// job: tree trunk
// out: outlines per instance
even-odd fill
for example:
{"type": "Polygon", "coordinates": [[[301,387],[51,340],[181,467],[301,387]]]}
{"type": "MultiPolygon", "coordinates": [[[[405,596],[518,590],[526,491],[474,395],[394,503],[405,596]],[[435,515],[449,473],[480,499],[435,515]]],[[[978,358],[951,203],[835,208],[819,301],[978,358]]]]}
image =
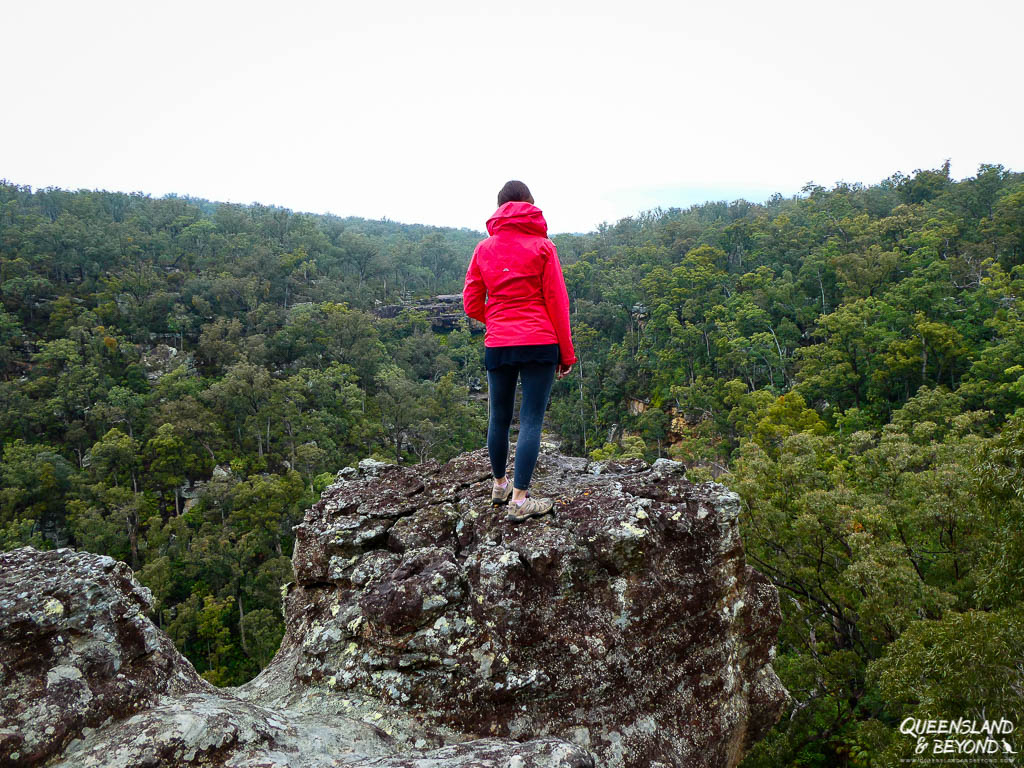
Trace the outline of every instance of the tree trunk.
{"type": "Polygon", "coordinates": [[[244,611],[240,593],[236,598],[238,607],[239,617],[239,626],[240,640],[243,651],[247,654],[251,656],[250,652],[248,648],[247,640],[244,628],[244,611]]]}
{"type": "Polygon", "coordinates": [[[136,517],[134,513],[127,513],[126,518],[130,547],[130,564],[133,570],[137,571],[139,567],[138,534],[138,529],[136,517]]]}

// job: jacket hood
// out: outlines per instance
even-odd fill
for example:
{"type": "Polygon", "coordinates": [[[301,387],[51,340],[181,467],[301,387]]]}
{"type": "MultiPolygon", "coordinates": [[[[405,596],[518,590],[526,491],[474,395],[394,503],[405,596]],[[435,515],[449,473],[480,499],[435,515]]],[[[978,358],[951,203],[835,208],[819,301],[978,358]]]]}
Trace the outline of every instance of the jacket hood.
{"type": "Polygon", "coordinates": [[[486,222],[487,233],[492,236],[501,231],[516,231],[532,235],[547,237],[547,224],[540,209],[534,205],[526,202],[514,201],[501,205],[486,222]]]}

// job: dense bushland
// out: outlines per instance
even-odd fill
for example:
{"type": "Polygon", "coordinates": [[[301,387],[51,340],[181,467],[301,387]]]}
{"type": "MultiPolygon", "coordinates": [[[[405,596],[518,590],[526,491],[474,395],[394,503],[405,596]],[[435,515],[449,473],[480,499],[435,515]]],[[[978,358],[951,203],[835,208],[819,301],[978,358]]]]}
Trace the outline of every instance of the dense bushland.
{"type": "MultiPolygon", "coordinates": [[[[910,746],[895,726],[903,716],[1006,717],[1022,723],[1024,688],[1024,413],[1024,175],[985,165],[971,178],[954,182],[947,166],[867,185],[808,186],[799,197],[650,211],[582,235],[556,236],[568,286],[579,366],[554,388],[548,423],[568,453],[680,458],[696,479],[715,476],[741,494],[747,557],[778,584],[785,616],[775,667],[795,699],[781,724],[748,757],[746,765],[883,765],[910,746]]],[[[448,457],[483,444],[486,405],[470,395],[482,379],[482,340],[465,326],[438,334],[418,310],[382,320],[375,307],[460,290],[469,254],[482,233],[302,214],[274,208],[90,191],[37,190],[2,183],[0,190],[0,546],[68,544],[126,559],[155,594],[158,620],[207,678],[224,685],[248,679],[273,655],[282,632],[278,589],[290,576],[291,527],[337,469],[370,455],[406,462],[448,457]]]]}

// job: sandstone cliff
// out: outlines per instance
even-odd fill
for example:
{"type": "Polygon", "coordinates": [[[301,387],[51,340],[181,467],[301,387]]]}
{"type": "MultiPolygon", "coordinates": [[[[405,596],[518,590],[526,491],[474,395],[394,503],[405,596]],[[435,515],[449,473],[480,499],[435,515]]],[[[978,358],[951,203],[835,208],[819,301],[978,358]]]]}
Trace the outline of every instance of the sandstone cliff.
{"type": "Polygon", "coordinates": [[[27,548],[0,555],[0,764],[82,766],[490,766],[495,768],[733,766],[778,718],[787,695],[770,666],[780,616],[776,588],[745,563],[737,525],[738,499],[719,484],[689,484],[677,462],[591,462],[543,450],[532,491],[557,497],[555,513],[514,526],[489,507],[489,469],[483,449],[440,464],[403,467],[368,461],[342,472],[296,529],[295,578],[283,598],[288,631],[277,656],[258,678],[237,689],[217,690],[205,683],[145,616],[150,597],[121,562],[68,550],[41,553],[27,548]]]}

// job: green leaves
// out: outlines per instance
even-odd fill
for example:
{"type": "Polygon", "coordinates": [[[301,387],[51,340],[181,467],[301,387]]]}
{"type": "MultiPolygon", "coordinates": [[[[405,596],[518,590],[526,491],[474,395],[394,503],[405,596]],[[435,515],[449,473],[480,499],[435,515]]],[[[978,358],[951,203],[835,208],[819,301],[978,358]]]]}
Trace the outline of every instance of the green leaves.
{"type": "MultiPolygon", "coordinates": [[[[1020,407],[1024,406],[1024,174],[982,165],[975,177],[954,182],[947,167],[894,176],[877,185],[807,186],[802,196],[651,211],[584,235],[560,237],[579,366],[554,386],[547,422],[566,451],[597,456],[668,455],[686,462],[693,479],[720,473],[743,496],[747,555],[781,586],[785,618],[776,666],[798,700],[791,717],[748,758],[748,764],[884,765],[900,754],[890,719],[927,701],[955,709],[948,679],[972,686],[970,707],[1001,690],[996,654],[1018,642],[1014,615],[1024,591],[1020,407]],[[977,641],[980,657],[966,654],[957,633],[977,641]]],[[[411,298],[458,292],[477,233],[177,198],[20,188],[0,182],[0,545],[72,543],[128,559],[157,596],[157,616],[210,680],[239,683],[259,670],[279,636],[278,587],[290,577],[291,524],[339,469],[371,454],[408,463],[478,448],[485,428],[481,337],[457,319],[438,334],[436,312],[386,307],[411,298]]]]}
{"type": "Polygon", "coordinates": [[[772,425],[800,425],[801,408],[778,401],[750,410],[748,431],[726,483],[740,494],[744,504],[741,523],[748,559],[778,584],[784,616],[776,669],[797,700],[792,718],[773,742],[755,750],[752,760],[772,749],[776,762],[811,760],[811,753],[844,755],[853,761],[889,760],[904,754],[907,745],[892,724],[907,716],[947,717],[1019,716],[1024,617],[1021,612],[1024,512],[1024,420],[1015,416],[996,437],[989,437],[991,411],[965,412],[963,399],[943,389],[922,387],[881,431],[825,435],[811,426],[773,440],[772,425]],[[805,743],[810,734],[825,730],[840,737],[814,751],[805,743]]]}
{"type": "Polygon", "coordinates": [[[872,662],[867,673],[887,699],[906,705],[902,711],[907,716],[936,719],[985,718],[1006,718],[1017,724],[1024,718],[1024,700],[1021,696],[1021,688],[1024,683],[1024,610],[1019,605],[996,612],[974,610],[947,613],[942,619],[918,621],[911,625],[887,648],[884,656],[872,662]]]}

